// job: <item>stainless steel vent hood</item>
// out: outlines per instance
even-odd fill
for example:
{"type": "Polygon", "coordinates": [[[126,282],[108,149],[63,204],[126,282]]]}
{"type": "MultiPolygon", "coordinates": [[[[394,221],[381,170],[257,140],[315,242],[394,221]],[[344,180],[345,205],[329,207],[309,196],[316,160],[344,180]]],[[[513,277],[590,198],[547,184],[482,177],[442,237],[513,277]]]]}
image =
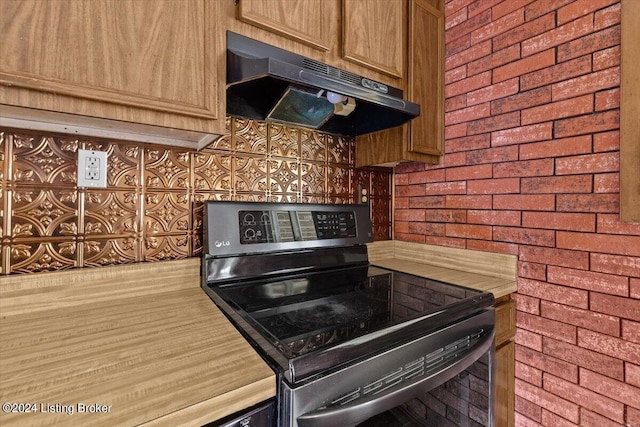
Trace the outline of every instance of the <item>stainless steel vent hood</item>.
{"type": "Polygon", "coordinates": [[[420,106],[402,99],[403,94],[401,90],[246,37],[227,31],[227,114],[255,119],[273,121],[311,128],[338,135],[355,136],[401,125],[420,114],[420,106]]]}

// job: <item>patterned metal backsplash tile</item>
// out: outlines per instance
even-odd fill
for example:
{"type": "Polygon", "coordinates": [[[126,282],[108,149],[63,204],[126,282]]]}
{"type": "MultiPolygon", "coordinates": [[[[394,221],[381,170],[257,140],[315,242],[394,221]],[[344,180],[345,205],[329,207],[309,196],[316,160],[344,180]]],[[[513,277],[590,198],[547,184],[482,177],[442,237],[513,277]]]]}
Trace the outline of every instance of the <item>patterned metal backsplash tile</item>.
{"type": "Polygon", "coordinates": [[[227,133],[202,151],[130,142],[117,142],[65,135],[51,135],[35,132],[0,129],[0,274],[29,273],[201,256],[203,203],[207,200],[232,200],[312,203],[354,203],[358,200],[357,191],[360,186],[370,188],[375,240],[391,239],[391,170],[386,168],[355,168],[355,142],[351,139],[277,124],[227,117],[227,133]],[[84,189],[76,186],[78,148],[108,151],[107,189],[84,189]]]}

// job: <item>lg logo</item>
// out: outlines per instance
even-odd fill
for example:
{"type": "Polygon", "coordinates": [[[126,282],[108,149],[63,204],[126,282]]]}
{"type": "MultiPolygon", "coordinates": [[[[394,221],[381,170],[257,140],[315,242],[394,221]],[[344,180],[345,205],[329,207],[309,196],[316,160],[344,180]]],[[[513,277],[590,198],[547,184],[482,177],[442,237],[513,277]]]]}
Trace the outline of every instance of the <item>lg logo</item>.
{"type": "Polygon", "coordinates": [[[215,241],[214,243],[215,247],[219,248],[221,247],[225,247],[230,245],[230,241],[215,241]]]}

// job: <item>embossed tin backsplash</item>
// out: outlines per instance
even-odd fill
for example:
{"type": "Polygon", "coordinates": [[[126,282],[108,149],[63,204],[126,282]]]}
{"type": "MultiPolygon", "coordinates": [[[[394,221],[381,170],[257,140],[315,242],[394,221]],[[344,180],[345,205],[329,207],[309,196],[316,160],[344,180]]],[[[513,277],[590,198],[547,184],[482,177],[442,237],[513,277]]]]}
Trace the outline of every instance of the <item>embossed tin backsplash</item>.
{"type": "Polygon", "coordinates": [[[227,134],[202,151],[139,143],[107,141],[69,135],[48,135],[24,131],[0,130],[0,202],[1,274],[28,273],[200,256],[202,248],[202,213],[204,200],[274,201],[308,203],[355,203],[358,185],[370,187],[375,240],[386,240],[391,238],[391,170],[384,168],[355,169],[354,140],[292,127],[244,119],[227,118],[227,134]],[[76,186],[78,148],[96,149],[108,152],[108,189],[84,189],[76,186]]]}

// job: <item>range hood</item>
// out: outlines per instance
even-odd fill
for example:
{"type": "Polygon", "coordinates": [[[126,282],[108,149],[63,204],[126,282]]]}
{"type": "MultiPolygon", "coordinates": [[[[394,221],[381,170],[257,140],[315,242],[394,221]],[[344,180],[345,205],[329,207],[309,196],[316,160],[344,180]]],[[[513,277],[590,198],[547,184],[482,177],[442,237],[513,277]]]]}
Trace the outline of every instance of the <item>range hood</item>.
{"type": "Polygon", "coordinates": [[[347,136],[355,136],[401,125],[420,114],[420,105],[402,99],[402,90],[360,76],[232,32],[227,32],[227,114],[306,127],[329,133],[347,136]]]}

